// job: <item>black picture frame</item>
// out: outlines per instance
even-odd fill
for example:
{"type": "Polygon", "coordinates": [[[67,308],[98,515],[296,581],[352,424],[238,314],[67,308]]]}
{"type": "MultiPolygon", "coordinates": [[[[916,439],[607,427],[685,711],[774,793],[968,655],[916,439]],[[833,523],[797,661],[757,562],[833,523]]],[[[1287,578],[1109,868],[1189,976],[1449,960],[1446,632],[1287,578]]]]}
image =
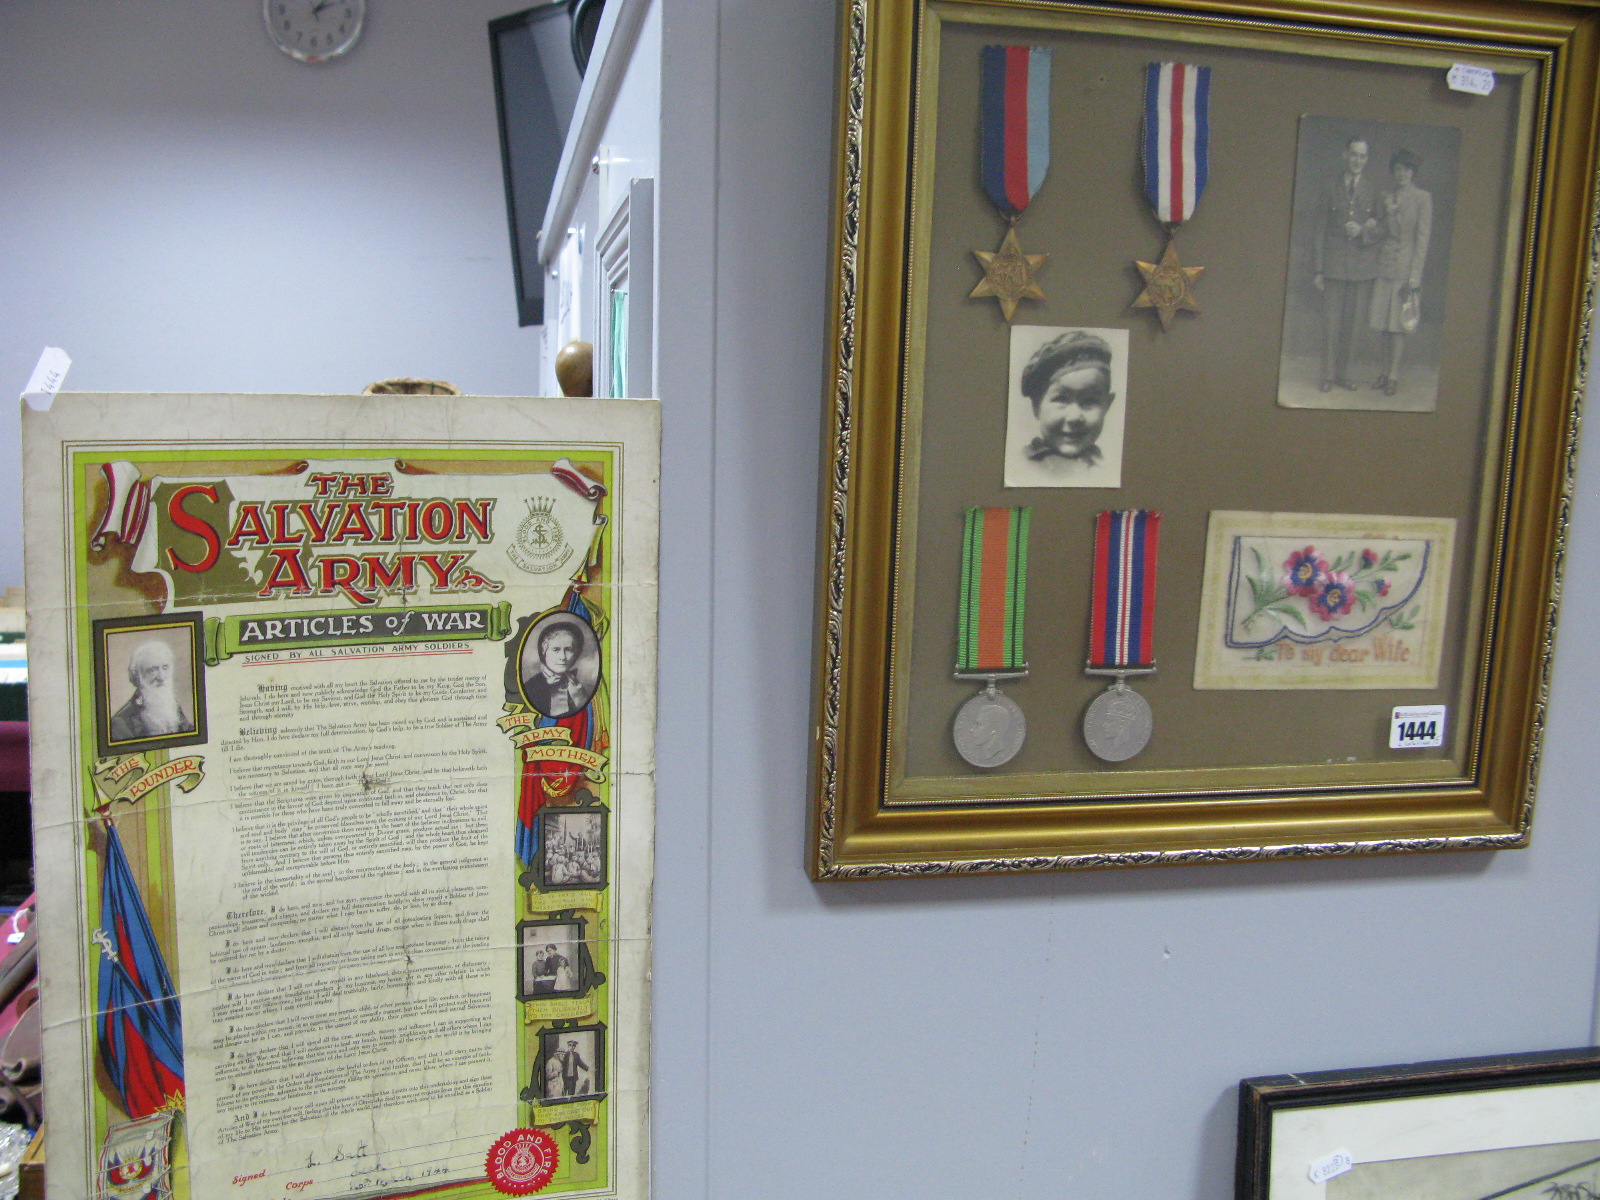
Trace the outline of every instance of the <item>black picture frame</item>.
{"type": "Polygon", "coordinates": [[[538,848],[532,868],[524,877],[525,883],[531,883],[540,893],[575,890],[603,890],[609,884],[609,809],[602,803],[580,806],[548,806],[537,812],[538,848]],[[598,875],[592,880],[587,878],[577,881],[555,877],[549,853],[553,840],[563,822],[581,816],[598,816],[600,836],[598,875]]]}
{"type": "Polygon", "coordinates": [[[97,751],[102,758],[202,744],[208,740],[203,639],[203,612],[191,611],[130,618],[108,618],[92,621],[95,719],[97,751]],[[127,644],[137,639],[180,646],[188,660],[186,668],[179,662],[174,667],[174,686],[180,688],[180,707],[186,700],[192,728],[178,733],[134,736],[116,726],[129,697],[125,695],[132,683],[122,681],[132,653],[127,644]],[[186,673],[185,680],[175,678],[186,673]]]}
{"type": "Polygon", "coordinates": [[[552,915],[543,918],[520,921],[517,925],[519,999],[526,1002],[550,999],[580,998],[604,980],[604,975],[595,969],[588,939],[587,919],[579,916],[552,915]],[[528,984],[528,969],[532,947],[541,943],[551,944],[552,939],[538,936],[538,929],[563,930],[576,926],[576,936],[554,939],[553,945],[572,945],[572,970],[575,983],[570,989],[541,990],[528,984]]]}
{"type": "MultiPolygon", "coordinates": [[[[1282,1200],[1273,1194],[1274,1136],[1282,1136],[1273,1118],[1290,1110],[1408,1100],[1424,1105],[1432,1099],[1457,1094],[1600,1081],[1600,1047],[1575,1048],[1301,1074],[1286,1074],[1243,1079],[1240,1083],[1235,1200],[1282,1200]]],[[[1515,1190],[1545,1181],[1536,1177],[1520,1182],[1515,1190]]],[[[1595,1122],[1596,1140],[1600,1140],[1600,1122],[1595,1122]]],[[[1294,1165],[1297,1175],[1303,1165],[1297,1159],[1294,1165]]],[[[1571,1169],[1592,1164],[1576,1162],[1571,1169]]],[[[1361,1151],[1352,1147],[1358,1163],[1361,1151]]]]}
{"type": "Polygon", "coordinates": [[[523,1091],[523,1099],[544,1106],[560,1105],[582,1101],[599,1100],[606,1096],[606,1048],[607,1026],[601,1022],[553,1028],[540,1031],[538,1053],[529,1087],[523,1091]],[[592,1081],[592,1090],[579,1093],[550,1095],[546,1089],[550,1063],[560,1051],[563,1040],[575,1040],[575,1035],[592,1035],[593,1062],[588,1063],[592,1081]]]}

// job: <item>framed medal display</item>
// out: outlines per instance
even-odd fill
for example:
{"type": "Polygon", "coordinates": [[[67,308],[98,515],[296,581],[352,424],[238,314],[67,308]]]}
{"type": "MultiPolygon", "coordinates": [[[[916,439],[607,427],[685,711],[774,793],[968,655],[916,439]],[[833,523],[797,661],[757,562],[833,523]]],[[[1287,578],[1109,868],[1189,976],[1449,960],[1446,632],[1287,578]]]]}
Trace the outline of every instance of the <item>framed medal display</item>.
{"type": "Polygon", "coordinates": [[[1410,0],[1353,7],[1335,0],[1179,0],[1134,4],[1025,0],[844,0],[839,103],[835,249],[823,471],[811,871],[835,879],[1519,847],[1529,842],[1595,258],[1600,2],[1410,0]]]}

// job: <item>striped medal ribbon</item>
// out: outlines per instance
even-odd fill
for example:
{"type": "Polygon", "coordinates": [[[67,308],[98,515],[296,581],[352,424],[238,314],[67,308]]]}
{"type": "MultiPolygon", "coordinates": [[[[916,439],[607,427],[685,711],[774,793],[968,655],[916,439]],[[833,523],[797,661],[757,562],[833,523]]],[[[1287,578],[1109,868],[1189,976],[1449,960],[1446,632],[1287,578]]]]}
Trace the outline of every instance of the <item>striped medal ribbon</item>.
{"type": "Polygon", "coordinates": [[[1209,141],[1209,106],[1210,68],[1183,63],[1147,63],[1143,150],[1146,196],[1160,222],[1171,227],[1191,218],[1207,184],[1209,141]]]}
{"type": "Polygon", "coordinates": [[[1020,301],[1045,299],[1034,275],[1050,256],[1023,252],[1015,224],[1037,194],[1048,171],[1050,155],[1050,92],[1052,51],[1046,47],[1022,45],[986,45],[980,53],[980,180],[985,193],[1009,225],[997,251],[972,251],[985,273],[968,297],[994,297],[999,302],[1004,320],[1010,322],[1020,301]]]}
{"type": "Polygon", "coordinates": [[[1144,119],[1142,150],[1146,197],[1156,217],[1168,229],[1169,242],[1158,263],[1136,262],[1146,284],[1134,307],[1156,308],[1165,330],[1177,311],[1200,312],[1193,288],[1205,268],[1181,266],[1174,241],[1178,227],[1192,216],[1207,184],[1209,165],[1209,100],[1211,68],[1180,62],[1159,62],[1146,65],[1144,119]]]}
{"type": "Polygon", "coordinates": [[[1011,45],[988,45],[981,50],[981,177],[985,193],[1003,215],[1014,221],[1025,210],[1039,190],[1049,166],[1050,146],[1049,100],[1052,53],[1048,48],[1011,45]]]}
{"type": "Polygon", "coordinates": [[[1019,706],[996,688],[1000,680],[1026,677],[1028,668],[1023,651],[1028,542],[1031,512],[1029,507],[971,508],[965,511],[955,677],[984,680],[984,688],[960,707],[954,720],[953,736],[958,753],[972,766],[989,769],[1009,761],[1021,747],[1027,723],[1019,706]]]}
{"type": "Polygon", "coordinates": [[[1113,676],[1113,685],[1090,705],[1084,720],[1084,736],[1092,752],[1105,761],[1120,762],[1138,753],[1147,744],[1154,724],[1149,704],[1126,684],[1127,676],[1154,674],[1153,635],[1160,513],[1142,509],[1103,511],[1096,518],[1089,651],[1086,669],[1089,674],[1113,676]]]}

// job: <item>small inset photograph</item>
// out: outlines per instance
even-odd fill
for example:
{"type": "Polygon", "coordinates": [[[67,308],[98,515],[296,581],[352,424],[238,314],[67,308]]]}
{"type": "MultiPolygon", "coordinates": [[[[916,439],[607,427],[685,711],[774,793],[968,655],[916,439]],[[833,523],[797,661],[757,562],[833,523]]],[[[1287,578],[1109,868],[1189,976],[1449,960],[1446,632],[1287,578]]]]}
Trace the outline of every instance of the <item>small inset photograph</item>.
{"type": "Polygon", "coordinates": [[[1458,128],[1307,114],[1300,119],[1289,269],[1279,372],[1279,405],[1294,408],[1433,412],[1437,405],[1451,245],[1456,206],[1461,134],[1458,128]]]}
{"type": "Polygon", "coordinates": [[[205,743],[207,739],[202,640],[202,612],[101,620],[93,622],[98,753],[103,757],[205,743]]]}
{"type": "Polygon", "coordinates": [[[586,923],[582,918],[523,921],[518,924],[520,1000],[532,1000],[579,996],[588,990],[591,974],[586,939],[586,923]]]}
{"type": "Polygon", "coordinates": [[[1121,329],[1015,326],[1011,327],[1009,392],[1004,477],[1006,487],[1061,487],[1120,488],[1125,421],[1128,333],[1121,329]]]}
{"type": "Polygon", "coordinates": [[[605,1026],[598,1025],[546,1030],[540,1033],[540,1048],[531,1090],[540,1103],[555,1104],[584,1099],[596,1099],[605,1096],[605,1026]]]}
{"type": "Polygon", "coordinates": [[[518,653],[518,673],[524,700],[539,713],[549,718],[561,718],[579,712],[589,703],[598,687],[601,674],[600,640],[589,622],[577,614],[562,609],[545,615],[529,626],[518,653]]]}
{"type": "Polygon", "coordinates": [[[538,812],[539,845],[535,865],[535,883],[543,891],[577,888],[604,888],[607,881],[607,811],[604,807],[582,808],[545,807],[538,812]]]}

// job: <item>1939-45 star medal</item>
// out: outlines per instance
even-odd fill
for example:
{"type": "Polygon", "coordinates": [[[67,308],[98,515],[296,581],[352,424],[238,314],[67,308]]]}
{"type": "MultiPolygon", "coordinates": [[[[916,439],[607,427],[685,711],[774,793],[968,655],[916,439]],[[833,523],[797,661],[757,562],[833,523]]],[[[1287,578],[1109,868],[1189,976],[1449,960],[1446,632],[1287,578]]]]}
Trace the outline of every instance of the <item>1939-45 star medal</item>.
{"type": "Polygon", "coordinates": [[[1049,165],[1049,97],[1052,51],[1038,46],[990,45],[981,50],[981,180],[986,195],[1008,221],[1008,229],[997,251],[973,251],[985,273],[968,298],[995,296],[1008,323],[1022,299],[1044,300],[1045,296],[1034,277],[1049,255],[1024,253],[1014,227],[1041,185],[1049,165]]]}
{"type": "Polygon", "coordinates": [[[970,297],[992,296],[998,298],[1005,320],[1011,321],[1018,303],[1022,299],[1045,299],[1044,293],[1034,280],[1034,273],[1047,260],[1048,254],[1023,254],[1014,226],[1009,228],[999,249],[992,253],[977,251],[972,252],[985,269],[985,278],[970,292],[970,297]]]}
{"type": "Polygon", "coordinates": [[[955,677],[983,682],[983,688],[959,707],[951,729],[958,754],[972,766],[985,769],[1001,766],[1017,754],[1026,736],[1026,719],[1020,707],[997,688],[999,681],[1024,678],[1029,670],[1022,651],[1030,507],[968,508],[965,515],[955,677]]]}
{"type": "Polygon", "coordinates": [[[1176,235],[1180,225],[1192,216],[1207,183],[1209,150],[1209,86],[1211,69],[1189,63],[1147,63],[1143,151],[1146,196],[1157,218],[1168,231],[1169,241],[1158,264],[1135,260],[1146,284],[1132,307],[1156,309],[1165,330],[1179,311],[1200,312],[1193,288],[1205,268],[1181,266],[1176,247],[1176,235]]]}
{"type": "Polygon", "coordinates": [[[1141,752],[1148,743],[1153,729],[1153,713],[1147,701],[1126,684],[1129,676],[1154,674],[1153,633],[1160,514],[1146,510],[1118,510],[1099,513],[1096,521],[1089,657],[1086,669],[1088,674],[1114,677],[1113,684],[1087,707],[1082,728],[1089,750],[1106,762],[1122,762],[1141,752]]]}

